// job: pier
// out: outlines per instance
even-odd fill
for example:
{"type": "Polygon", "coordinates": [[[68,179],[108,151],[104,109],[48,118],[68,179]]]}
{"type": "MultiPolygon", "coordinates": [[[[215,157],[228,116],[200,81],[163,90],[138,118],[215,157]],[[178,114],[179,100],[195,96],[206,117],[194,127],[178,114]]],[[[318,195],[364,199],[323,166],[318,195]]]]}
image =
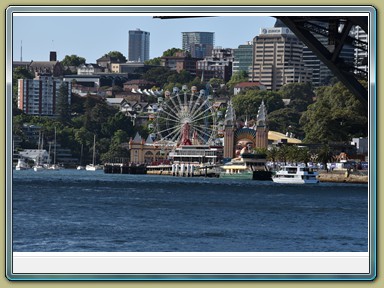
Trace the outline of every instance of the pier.
{"type": "Polygon", "coordinates": [[[127,163],[105,163],[104,166],[104,173],[111,174],[147,174],[147,171],[146,166],[142,165],[135,165],[127,163]]]}

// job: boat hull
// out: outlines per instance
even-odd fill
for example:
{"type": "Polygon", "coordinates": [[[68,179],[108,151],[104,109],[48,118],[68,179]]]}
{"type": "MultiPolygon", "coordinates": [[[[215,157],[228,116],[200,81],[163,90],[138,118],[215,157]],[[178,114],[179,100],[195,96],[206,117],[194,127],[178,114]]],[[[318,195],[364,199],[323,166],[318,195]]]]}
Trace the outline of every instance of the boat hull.
{"type": "Polygon", "coordinates": [[[248,172],[234,173],[228,173],[222,172],[219,177],[225,179],[239,179],[252,180],[253,178],[253,173],[248,172]]]}
{"type": "Polygon", "coordinates": [[[319,180],[317,179],[307,179],[283,178],[279,178],[275,177],[271,179],[274,181],[272,182],[283,184],[315,184],[319,183],[319,180]]]}

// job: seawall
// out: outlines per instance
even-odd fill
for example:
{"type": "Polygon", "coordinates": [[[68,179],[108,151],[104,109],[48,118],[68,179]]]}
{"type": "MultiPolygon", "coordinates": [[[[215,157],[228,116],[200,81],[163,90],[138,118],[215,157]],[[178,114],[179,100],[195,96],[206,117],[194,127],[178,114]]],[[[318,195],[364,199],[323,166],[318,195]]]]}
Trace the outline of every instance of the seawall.
{"type": "Polygon", "coordinates": [[[320,182],[325,182],[346,183],[368,184],[368,175],[351,173],[347,176],[348,175],[344,172],[332,172],[326,173],[327,172],[323,172],[319,173],[318,178],[320,182]]]}

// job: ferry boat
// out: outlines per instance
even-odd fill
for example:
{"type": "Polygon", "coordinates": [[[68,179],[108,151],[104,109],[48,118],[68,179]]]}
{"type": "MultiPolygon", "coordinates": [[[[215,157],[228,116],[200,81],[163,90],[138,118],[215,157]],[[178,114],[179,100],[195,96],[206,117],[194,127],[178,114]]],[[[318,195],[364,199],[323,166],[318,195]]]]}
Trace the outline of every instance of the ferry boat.
{"type": "Polygon", "coordinates": [[[220,178],[235,179],[261,180],[271,180],[272,172],[267,170],[266,163],[266,159],[264,155],[249,153],[241,153],[239,157],[234,158],[229,162],[221,166],[220,178]]]}
{"type": "Polygon", "coordinates": [[[311,168],[302,166],[295,166],[291,165],[293,166],[282,166],[280,170],[276,171],[275,175],[271,178],[275,183],[294,184],[314,184],[319,183],[319,180],[317,179],[318,173],[311,168]]]}

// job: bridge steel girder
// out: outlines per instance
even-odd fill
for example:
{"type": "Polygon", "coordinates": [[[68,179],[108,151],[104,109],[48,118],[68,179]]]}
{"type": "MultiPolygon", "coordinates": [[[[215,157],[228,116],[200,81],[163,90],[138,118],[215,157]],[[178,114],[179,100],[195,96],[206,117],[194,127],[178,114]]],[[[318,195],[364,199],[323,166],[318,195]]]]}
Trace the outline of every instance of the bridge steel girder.
{"type": "MultiPolygon", "coordinates": [[[[358,17],[350,17],[354,19],[347,18],[346,24],[347,28],[342,31],[339,45],[336,45],[333,54],[328,50],[311,32],[304,28],[304,23],[310,20],[317,21],[316,17],[311,17],[310,19],[307,17],[283,16],[276,16],[275,18],[279,19],[303,42],[335,75],[358,99],[368,110],[368,90],[359,82],[354,74],[342,68],[342,59],[340,59],[339,54],[346,38],[352,23],[355,25],[359,25],[363,30],[367,31],[367,21],[358,17]]],[[[320,19],[324,22],[325,19],[320,19]]]]}

